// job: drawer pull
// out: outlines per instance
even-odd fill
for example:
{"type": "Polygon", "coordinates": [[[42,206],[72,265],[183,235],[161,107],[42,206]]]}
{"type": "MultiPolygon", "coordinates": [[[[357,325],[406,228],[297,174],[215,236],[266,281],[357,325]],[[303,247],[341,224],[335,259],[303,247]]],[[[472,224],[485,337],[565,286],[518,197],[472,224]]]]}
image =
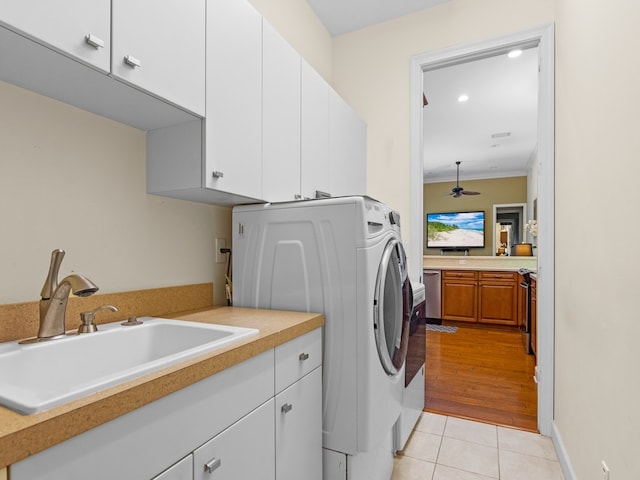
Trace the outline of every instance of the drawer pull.
{"type": "Polygon", "coordinates": [[[209,473],[213,473],[215,470],[221,466],[221,459],[217,458],[214,458],[208,462],[204,465],[204,468],[205,472],[209,473]]]}
{"type": "Polygon", "coordinates": [[[224,173],[220,171],[213,171],[212,173],[212,177],[215,179],[223,178],[224,177],[224,173]]]}
{"type": "Polygon", "coordinates": [[[301,353],[299,356],[299,361],[301,361],[301,362],[306,360],[309,359],[309,354],[307,353],[301,353]]]}
{"type": "Polygon", "coordinates": [[[291,404],[285,403],[281,408],[281,412],[286,414],[287,413],[293,409],[291,408],[293,408],[291,404]]]}
{"type": "Polygon", "coordinates": [[[85,39],[86,43],[92,46],[97,49],[99,48],[103,48],[104,46],[104,41],[98,37],[94,35],[90,34],[86,34],[85,39]]]}
{"type": "Polygon", "coordinates": [[[125,63],[133,68],[137,67],[141,67],[141,61],[138,59],[130,55],[126,55],[124,58],[125,63]]]}

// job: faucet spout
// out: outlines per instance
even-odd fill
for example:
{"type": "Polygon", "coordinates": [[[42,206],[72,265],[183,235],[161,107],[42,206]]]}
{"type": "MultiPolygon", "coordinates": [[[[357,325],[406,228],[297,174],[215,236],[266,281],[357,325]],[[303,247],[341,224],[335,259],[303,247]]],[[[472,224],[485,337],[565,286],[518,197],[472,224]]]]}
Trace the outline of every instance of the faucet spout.
{"type": "Polygon", "coordinates": [[[60,266],[65,254],[64,250],[53,250],[50,267],[41,294],[42,298],[40,302],[40,325],[36,341],[42,341],[57,338],[65,334],[65,320],[67,305],[70,293],[82,297],[91,295],[98,291],[98,287],[86,277],[76,273],[69,275],[59,282],[57,278],[60,266]]]}

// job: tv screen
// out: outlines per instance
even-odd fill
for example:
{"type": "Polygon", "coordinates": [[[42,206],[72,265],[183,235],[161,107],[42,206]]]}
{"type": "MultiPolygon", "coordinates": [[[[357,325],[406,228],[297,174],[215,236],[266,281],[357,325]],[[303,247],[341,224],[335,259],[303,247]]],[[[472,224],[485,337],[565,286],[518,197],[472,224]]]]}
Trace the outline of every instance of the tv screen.
{"type": "Polygon", "coordinates": [[[485,211],[473,211],[467,212],[429,213],[426,215],[427,233],[426,248],[454,249],[484,248],[484,235],[485,211]]]}

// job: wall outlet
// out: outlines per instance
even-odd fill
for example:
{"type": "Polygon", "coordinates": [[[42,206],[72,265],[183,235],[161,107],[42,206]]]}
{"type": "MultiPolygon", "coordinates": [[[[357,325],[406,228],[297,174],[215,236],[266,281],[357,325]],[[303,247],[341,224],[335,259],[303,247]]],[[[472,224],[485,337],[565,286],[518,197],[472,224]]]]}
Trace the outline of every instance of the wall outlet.
{"type": "Polygon", "coordinates": [[[601,463],[602,469],[602,480],[610,480],[610,472],[609,468],[603,459],[601,463]]]}
{"type": "Polygon", "coordinates": [[[224,238],[215,238],[215,259],[216,263],[222,263],[227,262],[228,254],[219,252],[221,248],[227,248],[227,240],[224,238]]]}
{"type": "Polygon", "coordinates": [[[460,261],[459,259],[459,264],[461,265],[465,265],[467,264],[467,260],[461,259],[460,261]]]}

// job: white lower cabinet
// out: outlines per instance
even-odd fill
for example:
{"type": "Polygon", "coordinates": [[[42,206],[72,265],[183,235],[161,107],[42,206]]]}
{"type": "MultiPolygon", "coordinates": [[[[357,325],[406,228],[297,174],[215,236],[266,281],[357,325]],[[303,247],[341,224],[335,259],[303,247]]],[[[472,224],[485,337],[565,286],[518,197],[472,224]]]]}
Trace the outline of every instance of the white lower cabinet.
{"type": "Polygon", "coordinates": [[[274,399],[264,404],[206,443],[193,453],[194,465],[194,480],[234,480],[241,479],[264,480],[273,480],[275,476],[275,457],[273,437],[274,425],[274,399]]]}
{"type": "Polygon", "coordinates": [[[152,479],[153,480],[193,480],[193,455],[190,454],[163,472],[152,479]]]}
{"type": "Polygon", "coordinates": [[[276,422],[275,426],[276,436],[276,480],[322,480],[322,421],[321,414],[322,392],[322,368],[317,368],[276,396],[275,405],[276,422]]]}
{"type": "Polygon", "coordinates": [[[209,480],[291,480],[295,479],[322,480],[322,445],[321,404],[322,400],[321,329],[317,329],[293,340],[242,362],[221,372],[12,465],[9,471],[11,480],[58,480],[81,479],[104,480],[209,480]]]}

